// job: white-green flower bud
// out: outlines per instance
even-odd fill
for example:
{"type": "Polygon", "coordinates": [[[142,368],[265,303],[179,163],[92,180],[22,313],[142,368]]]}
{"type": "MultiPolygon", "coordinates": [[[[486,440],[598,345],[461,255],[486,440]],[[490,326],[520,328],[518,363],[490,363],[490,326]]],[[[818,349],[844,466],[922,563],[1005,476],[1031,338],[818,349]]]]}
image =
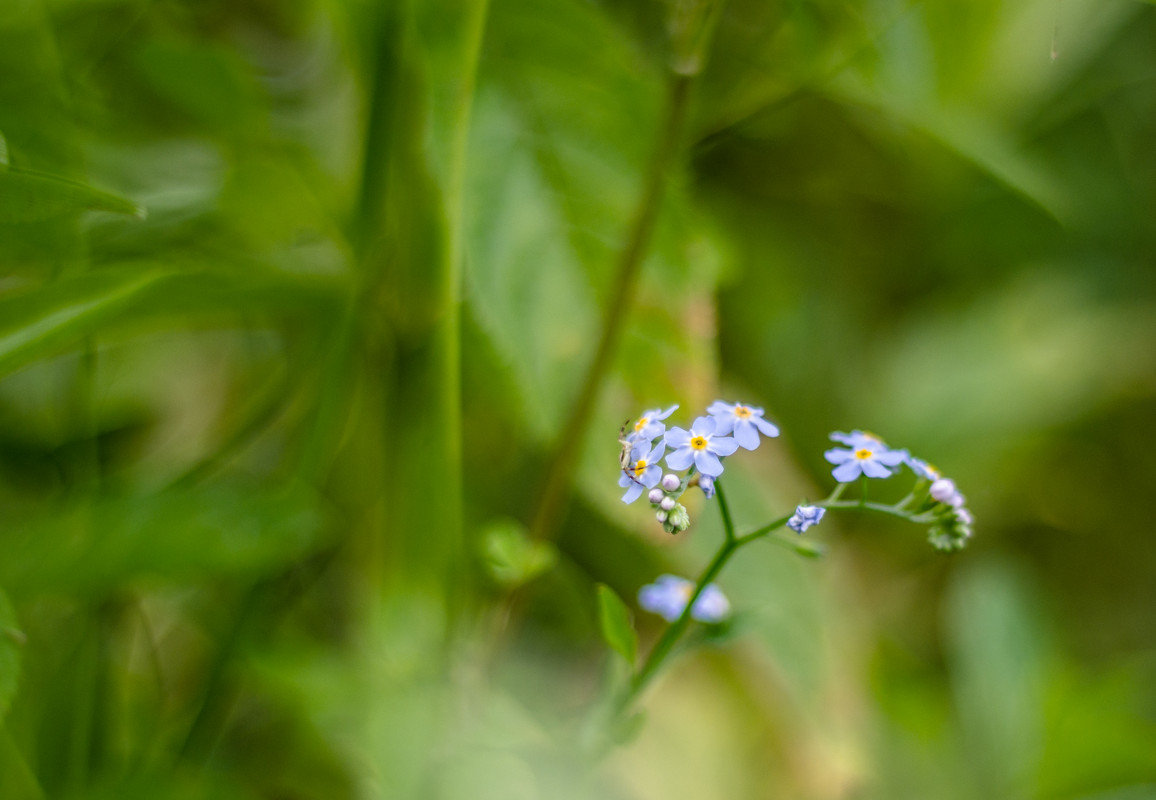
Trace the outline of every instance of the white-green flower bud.
{"type": "Polygon", "coordinates": [[[663,510],[659,510],[656,514],[656,519],[661,523],[666,523],[668,519],[668,515],[667,511],[663,510]]]}
{"type": "Polygon", "coordinates": [[[670,511],[668,519],[671,525],[678,531],[684,531],[690,526],[690,519],[687,510],[683,505],[676,503],[673,509],[670,511]]]}
{"type": "Polygon", "coordinates": [[[655,488],[650,490],[648,497],[649,502],[656,505],[660,503],[664,500],[665,496],[664,492],[660,488],[655,488]]]}
{"type": "Polygon", "coordinates": [[[956,495],[956,488],[954,482],[949,479],[942,478],[933,482],[930,487],[930,494],[932,498],[941,503],[949,503],[952,497],[956,495]]]}
{"type": "Polygon", "coordinates": [[[661,479],[661,486],[666,491],[674,491],[681,487],[681,480],[676,474],[668,473],[661,479]]]}
{"type": "Polygon", "coordinates": [[[659,505],[663,510],[668,511],[672,510],[676,504],[675,498],[669,497],[663,497],[659,505]]]}

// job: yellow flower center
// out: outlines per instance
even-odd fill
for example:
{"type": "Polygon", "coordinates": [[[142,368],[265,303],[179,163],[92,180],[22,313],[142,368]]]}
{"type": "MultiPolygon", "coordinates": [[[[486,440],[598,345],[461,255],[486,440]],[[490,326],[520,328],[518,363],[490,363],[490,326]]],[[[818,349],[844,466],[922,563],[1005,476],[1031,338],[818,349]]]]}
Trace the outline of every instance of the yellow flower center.
{"type": "Polygon", "coordinates": [[[640,418],[634,427],[635,431],[641,431],[645,427],[648,422],[648,417],[645,416],[640,418]]]}
{"type": "Polygon", "coordinates": [[[734,410],[734,414],[741,419],[746,419],[750,418],[752,413],[750,408],[742,405],[737,405],[734,410]]]}
{"type": "Polygon", "coordinates": [[[636,478],[641,477],[648,465],[646,459],[640,459],[634,464],[633,470],[636,478]]]}
{"type": "Polygon", "coordinates": [[[693,594],[694,588],[695,588],[693,584],[682,584],[678,586],[677,591],[682,597],[684,603],[689,601],[693,594]]]}
{"type": "Polygon", "coordinates": [[[708,441],[706,437],[702,436],[695,436],[690,441],[691,447],[696,450],[702,450],[706,449],[708,441]]]}
{"type": "Polygon", "coordinates": [[[856,459],[862,460],[866,460],[870,459],[873,455],[873,450],[866,448],[862,448],[855,451],[854,455],[856,459]]]}

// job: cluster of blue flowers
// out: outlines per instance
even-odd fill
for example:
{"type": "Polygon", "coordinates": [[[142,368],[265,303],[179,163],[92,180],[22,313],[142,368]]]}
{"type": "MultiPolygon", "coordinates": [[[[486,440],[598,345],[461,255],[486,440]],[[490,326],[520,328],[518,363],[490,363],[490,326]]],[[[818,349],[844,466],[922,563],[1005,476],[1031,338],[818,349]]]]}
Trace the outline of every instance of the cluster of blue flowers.
{"type": "Polygon", "coordinates": [[[836,465],[832,472],[834,478],[841,483],[848,483],[862,476],[869,478],[889,478],[905,465],[915,474],[917,481],[911,497],[918,511],[931,515],[933,522],[929,535],[930,544],[941,550],[960,550],[972,536],[973,517],[965,506],[965,497],[957,490],[953,481],[942,476],[938,470],[925,461],[914,457],[906,450],[890,449],[883,440],[871,433],[856,430],[849,433],[833,432],[829,438],[847,447],[830,449],[825,454],[826,461],[836,465]]]}
{"type": "Polygon", "coordinates": [[[690,526],[686,508],[676,501],[689,485],[698,485],[709,499],[714,493],[714,480],[724,472],[722,458],[733,454],[739,449],[756,450],[762,438],[779,436],[779,428],[763,418],[763,409],[719,400],[707,408],[707,415],[696,418],[688,430],[675,426],[668,430],[664,422],[679,406],[644,411],[622,443],[626,455],[618,485],[626,490],[622,498],[624,503],[632,503],[648,490],[648,500],[657,508],[656,516],[667,532],[678,533],[690,526]],[[660,463],[663,459],[670,470],[686,473],[683,477],[670,472],[664,475],[660,463]]]}

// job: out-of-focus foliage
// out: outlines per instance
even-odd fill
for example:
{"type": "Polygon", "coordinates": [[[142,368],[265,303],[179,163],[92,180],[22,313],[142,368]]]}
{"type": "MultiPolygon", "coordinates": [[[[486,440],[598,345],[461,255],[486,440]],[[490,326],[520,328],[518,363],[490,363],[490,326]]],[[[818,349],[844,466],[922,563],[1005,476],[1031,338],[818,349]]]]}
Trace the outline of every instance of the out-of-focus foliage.
{"type": "Polygon", "coordinates": [[[1156,7],[1136,0],[890,1],[491,0],[480,5],[439,0],[11,0],[0,18],[0,797],[182,798],[1140,798],[1156,794],[1156,556],[1149,525],[1156,412],[1156,7]],[[644,510],[618,502],[615,435],[626,416],[678,401],[688,420],[718,396],[761,404],[785,435],[727,463],[726,488],[740,528],[752,528],[828,491],[827,431],[866,427],[934,462],[966,491],[978,534],[968,550],[947,558],[893,523],[832,514],[814,531],[829,557],[803,560],[787,549],[753,545],[719,579],[738,612],[729,629],[657,682],[607,758],[592,768],[582,751],[602,687],[620,684],[622,661],[648,650],[660,628],[630,600],[660,572],[696,573],[722,536],[714,505],[694,495],[691,531],[671,539],[644,510]],[[639,284],[577,448],[556,451],[595,352],[672,103],[673,71],[700,34],[706,54],[642,257],[639,284]],[[547,478],[561,460],[577,460],[568,504],[542,541],[527,539],[547,478]]]}

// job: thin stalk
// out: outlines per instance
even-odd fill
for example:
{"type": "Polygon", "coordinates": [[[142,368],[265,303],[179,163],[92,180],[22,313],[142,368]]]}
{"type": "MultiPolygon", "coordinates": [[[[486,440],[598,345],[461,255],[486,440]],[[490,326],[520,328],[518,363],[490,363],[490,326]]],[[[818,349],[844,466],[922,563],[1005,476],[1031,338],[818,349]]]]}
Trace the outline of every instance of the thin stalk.
{"type": "Polygon", "coordinates": [[[626,242],[619,256],[613,283],[613,294],[604,314],[597,346],[579,385],[579,393],[548,460],[549,470],[530,531],[533,538],[547,538],[555,527],[565,501],[574,466],[580,461],[580,446],[591,417],[595,403],[607,375],[636,292],[641,267],[649,245],[665,189],[667,175],[677,154],[684,130],[693,79],[691,75],[671,75],[667,110],[626,242]]]}
{"type": "Polygon", "coordinates": [[[718,499],[720,511],[727,543],[736,541],[733,520],[725,496],[725,494],[719,482],[715,482],[715,492],[718,499]]]}

